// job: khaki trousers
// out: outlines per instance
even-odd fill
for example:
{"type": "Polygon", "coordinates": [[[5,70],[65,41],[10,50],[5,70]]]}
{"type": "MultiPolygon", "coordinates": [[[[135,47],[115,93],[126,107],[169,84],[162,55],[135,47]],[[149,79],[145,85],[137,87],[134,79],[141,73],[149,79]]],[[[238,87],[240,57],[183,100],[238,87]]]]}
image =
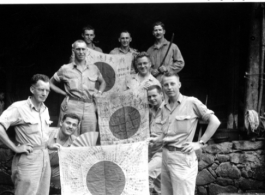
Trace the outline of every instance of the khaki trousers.
{"type": "Polygon", "coordinates": [[[162,160],[161,185],[161,189],[162,195],[195,195],[196,179],[198,171],[198,162],[196,154],[194,152],[190,154],[185,154],[180,151],[170,151],[163,147],[162,160]]]}
{"type": "Polygon", "coordinates": [[[50,182],[51,172],[49,156],[47,149],[40,149],[38,150],[33,150],[33,152],[28,154],[28,155],[24,153],[15,155],[12,162],[12,180],[14,184],[15,190],[15,195],[49,195],[50,182]]]}

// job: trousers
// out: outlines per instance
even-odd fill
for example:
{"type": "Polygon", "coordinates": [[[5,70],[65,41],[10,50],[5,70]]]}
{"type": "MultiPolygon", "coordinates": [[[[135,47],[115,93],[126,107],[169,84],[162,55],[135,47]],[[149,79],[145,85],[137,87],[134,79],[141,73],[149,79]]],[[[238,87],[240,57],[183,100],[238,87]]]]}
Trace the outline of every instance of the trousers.
{"type": "Polygon", "coordinates": [[[84,133],[92,131],[96,131],[97,124],[96,109],[95,104],[93,103],[88,103],[80,101],[70,100],[67,99],[69,98],[65,98],[62,103],[61,106],[59,119],[58,123],[59,122],[63,119],[63,115],[67,113],[74,113],[78,115],[80,117],[81,121],[80,125],[78,129],[75,133],[76,136],[78,136],[84,133]]]}
{"type": "Polygon", "coordinates": [[[27,155],[27,154],[23,153],[15,155],[12,162],[12,173],[11,177],[14,184],[15,190],[15,195],[48,195],[49,193],[51,172],[49,156],[47,149],[38,149],[40,150],[35,150],[27,155]]]}
{"type": "Polygon", "coordinates": [[[161,189],[162,195],[194,195],[195,191],[196,183],[196,179],[198,171],[198,161],[195,152],[193,152],[189,154],[185,154],[180,151],[170,151],[163,147],[162,158],[161,181],[161,189]]]}

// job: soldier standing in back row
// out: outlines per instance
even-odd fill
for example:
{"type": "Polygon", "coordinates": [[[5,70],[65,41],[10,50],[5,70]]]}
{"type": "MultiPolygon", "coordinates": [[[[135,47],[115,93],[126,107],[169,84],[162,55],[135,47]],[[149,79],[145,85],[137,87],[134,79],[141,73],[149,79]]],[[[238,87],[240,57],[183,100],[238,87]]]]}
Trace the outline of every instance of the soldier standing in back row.
{"type": "Polygon", "coordinates": [[[160,81],[161,81],[161,75],[166,72],[170,72],[177,73],[181,71],[183,69],[184,65],[184,60],[179,49],[177,45],[173,43],[172,44],[167,55],[166,54],[166,52],[170,44],[170,42],[166,40],[164,36],[166,32],[165,27],[165,25],[161,22],[156,22],[153,26],[153,34],[156,40],[155,41],[154,45],[150,47],[147,51],[147,52],[150,56],[151,61],[152,65],[151,74],[155,77],[160,81]],[[166,55],[166,57],[163,63],[164,64],[161,64],[163,59],[166,55]]]}

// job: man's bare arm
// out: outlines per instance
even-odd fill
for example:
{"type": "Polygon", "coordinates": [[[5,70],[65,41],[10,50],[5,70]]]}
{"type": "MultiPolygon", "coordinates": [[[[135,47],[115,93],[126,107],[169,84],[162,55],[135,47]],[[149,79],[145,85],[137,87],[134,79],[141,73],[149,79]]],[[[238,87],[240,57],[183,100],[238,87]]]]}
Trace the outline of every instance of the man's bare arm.
{"type": "Polygon", "coordinates": [[[9,138],[5,130],[1,124],[0,126],[0,138],[3,143],[9,148],[16,153],[25,153],[29,154],[33,149],[31,144],[25,144],[16,146],[9,138]]]}
{"type": "Polygon", "coordinates": [[[60,88],[56,86],[56,82],[57,83],[53,77],[50,79],[50,86],[53,91],[64,96],[68,95],[66,93],[66,92],[61,89],[60,88]]]}
{"type": "Polygon", "coordinates": [[[98,79],[99,83],[100,81],[99,91],[104,92],[104,91],[106,87],[106,83],[101,73],[98,79]]]}

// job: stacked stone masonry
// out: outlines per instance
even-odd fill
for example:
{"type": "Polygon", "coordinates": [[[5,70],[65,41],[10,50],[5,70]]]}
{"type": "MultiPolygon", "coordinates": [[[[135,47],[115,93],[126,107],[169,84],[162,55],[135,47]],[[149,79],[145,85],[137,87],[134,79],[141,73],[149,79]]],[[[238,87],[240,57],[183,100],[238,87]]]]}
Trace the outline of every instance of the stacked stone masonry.
{"type": "Polygon", "coordinates": [[[197,155],[199,159],[199,172],[197,177],[196,186],[196,195],[217,195],[222,193],[227,194],[233,193],[237,194],[248,193],[265,193],[265,174],[264,141],[234,141],[232,142],[226,142],[218,144],[213,144],[206,147],[200,152],[199,151],[197,155]]]}

